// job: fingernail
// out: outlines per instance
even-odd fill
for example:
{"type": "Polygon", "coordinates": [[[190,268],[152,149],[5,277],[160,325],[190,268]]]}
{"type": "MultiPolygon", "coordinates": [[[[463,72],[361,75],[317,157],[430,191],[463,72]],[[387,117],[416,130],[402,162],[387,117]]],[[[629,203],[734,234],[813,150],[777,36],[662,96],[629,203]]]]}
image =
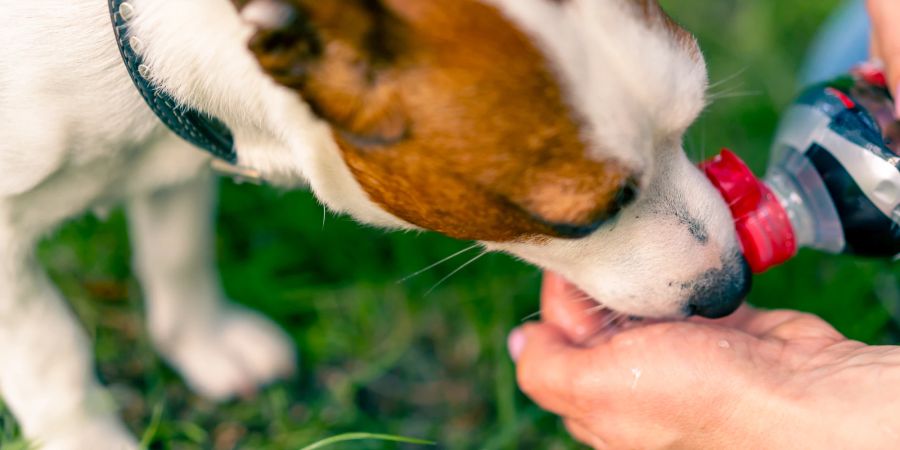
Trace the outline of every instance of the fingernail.
{"type": "Polygon", "coordinates": [[[523,350],[526,343],[526,337],[525,333],[521,328],[517,328],[509,334],[507,343],[510,356],[513,361],[517,361],[523,350]]]}

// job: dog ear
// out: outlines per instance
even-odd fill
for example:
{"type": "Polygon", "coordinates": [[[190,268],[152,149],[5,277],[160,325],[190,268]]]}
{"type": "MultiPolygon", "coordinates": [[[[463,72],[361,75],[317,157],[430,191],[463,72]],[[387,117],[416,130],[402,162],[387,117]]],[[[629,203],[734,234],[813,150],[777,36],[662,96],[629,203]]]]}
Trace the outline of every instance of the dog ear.
{"type": "Polygon", "coordinates": [[[250,50],[256,57],[264,70],[279,83],[291,87],[301,87],[305,78],[305,67],[312,60],[321,54],[322,48],[320,37],[313,28],[308,11],[298,2],[283,0],[233,0],[244,19],[250,22],[257,28],[249,43],[250,50]]]}
{"type": "Polygon", "coordinates": [[[379,0],[233,0],[244,18],[258,27],[248,46],[264,70],[278,83],[298,92],[318,116],[331,124],[337,133],[358,147],[371,147],[402,140],[407,131],[406,115],[395,91],[396,83],[392,83],[391,74],[403,52],[405,25],[379,0]]]}

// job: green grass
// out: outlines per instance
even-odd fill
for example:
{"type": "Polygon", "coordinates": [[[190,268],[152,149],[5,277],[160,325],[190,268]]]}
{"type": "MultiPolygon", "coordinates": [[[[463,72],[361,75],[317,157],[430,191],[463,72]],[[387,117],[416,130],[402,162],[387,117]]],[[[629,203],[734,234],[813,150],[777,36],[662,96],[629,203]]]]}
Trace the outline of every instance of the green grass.
{"type": "MultiPolygon", "coordinates": [[[[41,256],[95,339],[101,378],[111,387],[128,423],[151,449],[299,449],[334,435],[360,432],[396,435],[435,441],[439,449],[576,449],[556,418],[539,410],[518,392],[504,343],[508,331],[538,309],[539,271],[499,254],[486,256],[426,295],[432,286],[465,261],[464,257],[400,284],[398,280],[469,245],[430,234],[389,234],[359,226],[348,219],[328,216],[307,192],[285,193],[224,182],[218,240],[219,262],[229,296],[271,316],[290,331],[303,357],[298,379],[271,387],[254,398],[218,406],[191,395],[175,375],[155,357],[141,324],[140,292],[131,274],[129,247],[121,211],[104,222],[89,216],[67,225],[41,247],[41,256]]],[[[836,1],[790,2],[779,0],[672,0],[664,2],[676,18],[697,34],[708,57],[713,82],[737,75],[718,89],[751,91],[757,94],[718,101],[710,107],[685,140],[691,156],[711,156],[720,146],[730,146],[746,157],[755,169],[762,170],[779,112],[798,89],[794,78],[813,32],[836,1]]],[[[758,279],[750,301],[759,305],[801,308],[821,314],[850,336],[870,342],[897,341],[889,310],[898,309],[897,265],[805,252],[793,262],[758,279]]],[[[352,441],[327,447],[337,449],[429,448],[381,441],[352,441]]],[[[12,417],[0,415],[0,446],[22,445],[12,417]]]]}

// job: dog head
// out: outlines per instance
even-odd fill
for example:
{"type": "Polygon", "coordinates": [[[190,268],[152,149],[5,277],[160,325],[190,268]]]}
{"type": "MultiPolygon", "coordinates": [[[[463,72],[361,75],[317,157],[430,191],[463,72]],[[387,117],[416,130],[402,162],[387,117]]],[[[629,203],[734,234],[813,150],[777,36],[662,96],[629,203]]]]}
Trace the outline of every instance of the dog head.
{"type": "Polygon", "coordinates": [[[704,108],[708,74],[694,38],[674,23],[653,0],[235,0],[243,18],[255,27],[249,48],[266,74],[303,101],[327,133],[327,146],[333,154],[323,177],[306,168],[313,188],[329,205],[371,222],[390,222],[437,231],[456,238],[476,240],[562,274],[611,309],[631,315],[656,317],[719,316],[732,312],[749,287],[749,276],[735,237],[727,206],[681,150],[682,135],[704,108]]]}

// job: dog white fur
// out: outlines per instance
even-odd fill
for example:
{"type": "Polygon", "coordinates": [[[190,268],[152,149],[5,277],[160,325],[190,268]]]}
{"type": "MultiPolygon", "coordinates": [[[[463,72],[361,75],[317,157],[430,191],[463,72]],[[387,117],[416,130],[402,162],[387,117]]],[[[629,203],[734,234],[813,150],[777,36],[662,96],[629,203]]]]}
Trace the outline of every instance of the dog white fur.
{"type": "MultiPolygon", "coordinates": [[[[0,391],[27,435],[47,449],[137,448],[94,376],[87,337],[33,256],[34,243],[60,223],[91,208],[118,201],[127,202],[138,271],[145,291],[150,331],[160,352],[199,394],[223,399],[291,372],[295,353],[283,333],[267,320],[226,301],[212,263],[210,209],[215,201],[207,158],[162,127],[135,90],[117,53],[105,0],[0,0],[0,222],[0,391]]],[[[612,154],[641,170],[643,194],[616,222],[581,240],[552,239],[547,242],[484,244],[561,273],[616,311],[642,316],[673,317],[683,315],[685,296],[679,286],[719,267],[737,249],[727,208],[681,151],[680,136],[705,106],[706,72],[702,59],[645,25],[620,1],[483,0],[498,7],[528,35],[545,54],[573,106],[586,120],[584,132],[603,145],[602,157],[612,154]],[[686,216],[702,226],[708,242],[699,243],[685,225],[686,216]]],[[[222,119],[234,132],[241,165],[257,170],[269,181],[283,185],[307,184],[328,207],[368,223],[393,229],[413,227],[371,202],[345,164],[330,131],[293,92],[277,85],[261,71],[245,45],[257,23],[275,19],[266,0],[249,5],[242,18],[227,0],[132,0],[136,15],[132,26],[155,82],[183,102],[222,119]]]]}

